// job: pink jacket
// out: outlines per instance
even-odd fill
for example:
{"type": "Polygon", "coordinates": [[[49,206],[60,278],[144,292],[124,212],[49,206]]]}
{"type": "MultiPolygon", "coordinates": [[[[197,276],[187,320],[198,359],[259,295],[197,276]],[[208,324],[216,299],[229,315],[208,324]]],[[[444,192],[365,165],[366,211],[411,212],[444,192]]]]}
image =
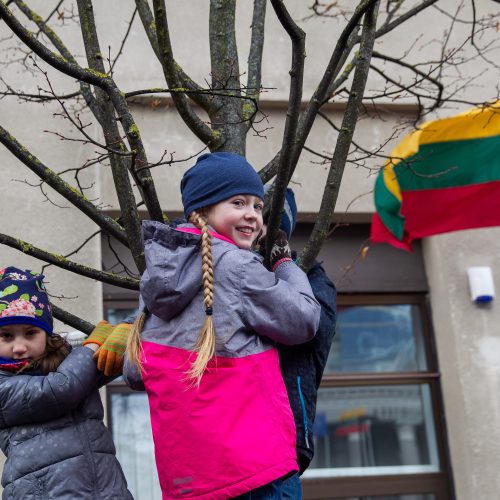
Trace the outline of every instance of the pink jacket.
{"type": "Polygon", "coordinates": [[[193,387],[185,376],[196,354],[191,353],[204,319],[201,284],[201,259],[199,251],[199,236],[173,229],[160,223],[145,222],[144,229],[147,268],[141,280],[141,301],[149,311],[142,335],[144,373],[142,379],[132,365],[126,364],[123,377],[132,388],[146,389],[149,399],[157,468],[164,499],[225,499],[240,495],[297,471],[294,422],[280,370],[275,341],[291,344],[303,342],[313,337],[319,320],[319,306],[314,298],[305,274],[294,263],[283,263],[272,273],[266,270],[257,256],[215,236],[212,250],[214,263],[215,291],[213,314],[217,337],[217,356],[210,362],[199,387],[193,387]]]}

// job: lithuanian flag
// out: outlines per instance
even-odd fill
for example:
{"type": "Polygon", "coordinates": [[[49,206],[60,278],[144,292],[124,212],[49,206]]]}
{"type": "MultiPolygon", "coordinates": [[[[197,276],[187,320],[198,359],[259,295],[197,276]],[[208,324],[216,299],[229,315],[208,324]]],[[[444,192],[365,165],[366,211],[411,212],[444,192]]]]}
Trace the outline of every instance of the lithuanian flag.
{"type": "Polygon", "coordinates": [[[372,218],[371,237],[372,242],[387,242],[399,248],[410,250],[412,240],[426,236],[459,230],[500,225],[500,100],[492,105],[471,109],[452,117],[426,123],[404,138],[392,152],[389,159],[378,176],[375,186],[375,202],[376,212],[372,218]]]}

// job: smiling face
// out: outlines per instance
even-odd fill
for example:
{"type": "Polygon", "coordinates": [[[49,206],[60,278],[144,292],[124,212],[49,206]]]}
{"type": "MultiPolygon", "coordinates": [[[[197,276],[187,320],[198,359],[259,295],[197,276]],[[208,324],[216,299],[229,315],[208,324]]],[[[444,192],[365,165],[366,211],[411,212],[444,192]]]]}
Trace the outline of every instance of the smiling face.
{"type": "Polygon", "coordinates": [[[251,195],[237,195],[213,205],[205,210],[204,214],[209,224],[219,233],[233,240],[239,248],[246,249],[250,249],[253,242],[257,237],[262,229],[263,223],[262,215],[263,209],[263,201],[258,197],[251,195]]]}
{"type": "Polygon", "coordinates": [[[29,324],[12,324],[0,327],[0,356],[17,360],[30,359],[34,359],[40,356],[45,352],[47,340],[47,334],[43,329],[29,324]]]}

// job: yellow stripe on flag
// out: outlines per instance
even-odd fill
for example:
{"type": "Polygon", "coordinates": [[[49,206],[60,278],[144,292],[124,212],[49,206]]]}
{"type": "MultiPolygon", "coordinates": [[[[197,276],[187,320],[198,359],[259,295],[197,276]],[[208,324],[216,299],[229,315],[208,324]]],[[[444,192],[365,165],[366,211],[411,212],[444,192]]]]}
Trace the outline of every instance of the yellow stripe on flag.
{"type": "Polygon", "coordinates": [[[360,407],[344,411],[340,414],[339,419],[340,421],[356,419],[364,416],[367,415],[367,411],[365,407],[360,407]]]}
{"type": "Polygon", "coordinates": [[[452,117],[425,123],[421,128],[420,144],[428,144],[438,142],[458,141],[462,140],[486,138],[500,134],[500,101],[497,101],[486,108],[472,108],[452,117]]]}
{"type": "Polygon", "coordinates": [[[383,169],[383,177],[384,183],[388,191],[400,202],[402,202],[402,197],[401,192],[394,170],[394,163],[389,160],[383,169]]]}
{"type": "Polygon", "coordinates": [[[394,171],[394,167],[403,160],[411,156],[417,152],[419,147],[419,139],[421,131],[417,130],[403,138],[393,150],[390,155],[390,157],[383,170],[383,175],[384,183],[389,192],[394,195],[396,199],[400,202],[402,201],[402,197],[400,187],[396,175],[394,171]]]}

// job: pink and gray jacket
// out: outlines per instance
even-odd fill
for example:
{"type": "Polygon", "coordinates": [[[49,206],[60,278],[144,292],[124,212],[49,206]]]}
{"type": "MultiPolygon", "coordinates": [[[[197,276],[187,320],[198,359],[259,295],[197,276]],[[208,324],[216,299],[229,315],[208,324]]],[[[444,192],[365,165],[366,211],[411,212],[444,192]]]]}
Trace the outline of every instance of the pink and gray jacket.
{"type": "Polygon", "coordinates": [[[134,366],[125,362],[124,377],[129,387],[148,392],[157,467],[164,500],[190,498],[213,500],[235,497],[297,471],[294,422],[280,370],[275,342],[291,345],[305,342],[313,338],[319,323],[320,307],[313,294],[306,275],[291,261],[283,262],[273,273],[266,270],[259,257],[249,250],[242,250],[225,238],[214,233],[212,250],[215,282],[213,317],[217,337],[216,356],[210,362],[198,388],[192,386],[186,375],[195,357],[192,351],[205,318],[202,289],[200,242],[199,231],[189,224],[173,228],[158,222],[148,221],[143,223],[146,269],[141,279],[141,307],[145,306],[149,312],[141,335],[144,371],[141,378],[134,366]]]}

